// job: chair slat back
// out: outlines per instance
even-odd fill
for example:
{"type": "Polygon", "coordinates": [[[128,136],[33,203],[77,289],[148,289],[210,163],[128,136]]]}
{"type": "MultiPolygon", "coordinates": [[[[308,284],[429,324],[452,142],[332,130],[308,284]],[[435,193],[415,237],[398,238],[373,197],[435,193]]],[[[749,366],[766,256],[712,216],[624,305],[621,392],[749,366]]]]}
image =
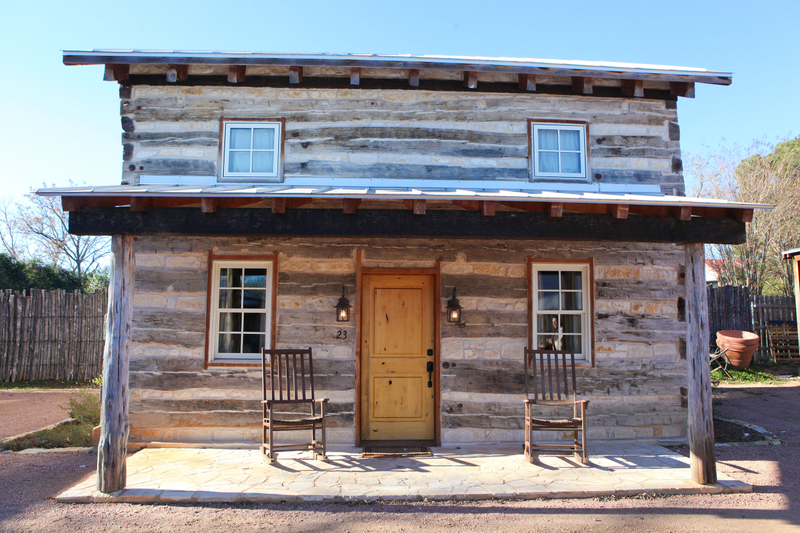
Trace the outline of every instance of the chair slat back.
{"type": "Polygon", "coordinates": [[[311,348],[303,349],[296,349],[272,350],[264,348],[262,352],[262,391],[264,400],[281,401],[289,403],[311,401],[315,400],[312,352],[311,348]]]}
{"type": "Polygon", "coordinates": [[[525,372],[524,384],[526,398],[535,401],[565,400],[576,394],[575,354],[571,352],[548,350],[531,350],[526,347],[524,352],[525,372]],[[572,386],[570,390],[570,381],[572,386]]]}

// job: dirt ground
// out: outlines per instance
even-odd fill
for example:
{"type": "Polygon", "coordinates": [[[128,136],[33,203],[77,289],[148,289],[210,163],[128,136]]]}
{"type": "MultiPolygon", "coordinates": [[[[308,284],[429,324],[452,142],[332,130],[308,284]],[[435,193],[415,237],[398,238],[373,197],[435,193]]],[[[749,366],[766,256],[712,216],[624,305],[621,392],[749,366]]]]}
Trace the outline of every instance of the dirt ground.
{"type": "Polygon", "coordinates": [[[153,505],[117,504],[56,504],[51,498],[85,477],[94,475],[96,455],[83,453],[54,453],[38,455],[0,454],[0,531],[177,531],[212,532],[232,530],[242,533],[255,531],[328,532],[467,532],[471,531],[546,532],[623,531],[627,532],[766,532],[800,531],[800,425],[800,382],[792,386],[723,388],[715,390],[715,412],[722,417],[755,423],[781,438],[781,446],[748,445],[717,447],[718,470],[755,486],[753,494],[585,499],[387,504],[153,505]]]}
{"type": "Polygon", "coordinates": [[[69,418],[69,412],[62,407],[66,407],[70,396],[76,391],[63,390],[29,391],[15,390],[0,391],[0,439],[9,437],[36,430],[69,418]]]}

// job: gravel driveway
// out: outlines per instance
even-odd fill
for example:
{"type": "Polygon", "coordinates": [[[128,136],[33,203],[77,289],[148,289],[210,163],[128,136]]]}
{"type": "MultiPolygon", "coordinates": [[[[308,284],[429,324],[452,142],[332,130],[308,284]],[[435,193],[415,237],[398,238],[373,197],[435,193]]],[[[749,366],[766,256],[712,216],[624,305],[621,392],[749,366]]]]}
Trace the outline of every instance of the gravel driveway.
{"type": "Polygon", "coordinates": [[[36,430],[45,426],[56,423],[69,418],[68,410],[64,409],[75,390],[48,390],[36,391],[10,390],[8,391],[0,391],[0,439],[9,437],[36,430]]]}
{"type": "Polygon", "coordinates": [[[240,533],[257,531],[330,532],[498,531],[511,532],[544,531],[548,533],[582,531],[669,532],[711,531],[715,533],[800,531],[800,412],[800,386],[715,389],[715,411],[723,417],[753,422],[779,436],[782,446],[727,446],[718,448],[718,469],[755,487],[751,494],[604,499],[367,504],[175,505],[96,504],[58,504],[49,499],[81,480],[94,474],[96,455],[83,453],[0,454],[0,531],[169,531],[213,532],[235,530],[240,533]]]}

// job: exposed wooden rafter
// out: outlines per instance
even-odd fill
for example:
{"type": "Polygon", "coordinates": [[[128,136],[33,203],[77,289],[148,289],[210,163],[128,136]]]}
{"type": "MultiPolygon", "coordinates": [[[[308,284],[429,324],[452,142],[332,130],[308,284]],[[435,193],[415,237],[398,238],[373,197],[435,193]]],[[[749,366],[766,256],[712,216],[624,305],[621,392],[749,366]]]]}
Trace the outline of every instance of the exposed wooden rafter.
{"type": "Polygon", "coordinates": [[[422,215],[426,214],[426,200],[422,199],[408,199],[403,201],[405,206],[409,209],[411,209],[415,215],[422,215]]]}
{"type": "Polygon", "coordinates": [[[312,198],[297,198],[277,197],[271,198],[271,211],[274,213],[285,213],[287,209],[295,209],[312,202],[312,198]]]}
{"type": "Polygon", "coordinates": [[[495,216],[496,210],[496,206],[497,202],[493,201],[481,201],[481,212],[483,216],[495,216]]]}
{"type": "Polygon", "coordinates": [[[362,201],[361,199],[351,198],[344,198],[343,201],[343,212],[346,214],[355,214],[360,205],[362,201]]]}
{"type": "Polygon", "coordinates": [[[128,79],[130,69],[130,65],[126,64],[106,64],[104,72],[104,81],[124,81],[128,79]]]}
{"type": "Polygon", "coordinates": [[[670,93],[675,96],[690,98],[695,98],[695,86],[693,82],[670,82],[670,93]]]}
{"type": "Polygon", "coordinates": [[[188,65],[169,65],[168,68],[166,78],[167,82],[172,83],[179,81],[183,81],[187,80],[188,76],[188,65]]]}
{"type": "Polygon", "coordinates": [[[549,217],[562,217],[564,204],[554,202],[549,204],[549,217]]]}
{"type": "Polygon", "coordinates": [[[747,209],[743,210],[734,210],[734,216],[738,221],[747,223],[752,222],[753,218],[754,210],[752,209],[747,209]]]}
{"type": "Polygon", "coordinates": [[[593,82],[591,77],[575,77],[571,77],[573,93],[582,94],[588,95],[593,94],[593,82]]]}
{"type": "Polygon", "coordinates": [[[355,67],[350,69],[350,85],[356,86],[360,85],[361,72],[361,68],[355,67]]]}
{"type": "Polygon", "coordinates": [[[420,69],[409,69],[408,73],[408,77],[409,85],[415,87],[419,87],[420,73],[420,69]]]}
{"type": "Polygon", "coordinates": [[[682,206],[677,209],[676,217],[678,220],[687,221],[691,219],[692,215],[692,207],[688,206],[682,206]]]}
{"type": "Polygon", "coordinates": [[[533,74],[519,74],[518,77],[519,88],[526,91],[535,92],[536,90],[536,76],[533,74]]]}
{"type": "Polygon", "coordinates": [[[149,197],[132,197],[130,201],[130,207],[131,211],[140,212],[146,211],[153,203],[153,199],[149,197]]]}
{"type": "Polygon", "coordinates": [[[621,90],[623,94],[627,96],[631,96],[640,98],[644,96],[644,84],[643,80],[621,80],[621,90]]]}
{"type": "Polygon", "coordinates": [[[291,66],[289,69],[289,80],[290,84],[298,84],[302,82],[303,78],[303,66],[291,66]]]}
{"type": "Polygon", "coordinates": [[[464,86],[470,89],[476,89],[478,84],[477,77],[477,71],[464,71],[463,76],[463,80],[464,86]]]}
{"type": "Polygon", "coordinates": [[[610,205],[609,207],[611,215],[616,219],[627,219],[629,212],[629,206],[622,204],[617,204],[615,205],[610,205]]]}
{"type": "Polygon", "coordinates": [[[228,69],[227,81],[230,83],[240,83],[244,81],[246,76],[246,71],[247,67],[244,65],[231,65],[228,69]]]}

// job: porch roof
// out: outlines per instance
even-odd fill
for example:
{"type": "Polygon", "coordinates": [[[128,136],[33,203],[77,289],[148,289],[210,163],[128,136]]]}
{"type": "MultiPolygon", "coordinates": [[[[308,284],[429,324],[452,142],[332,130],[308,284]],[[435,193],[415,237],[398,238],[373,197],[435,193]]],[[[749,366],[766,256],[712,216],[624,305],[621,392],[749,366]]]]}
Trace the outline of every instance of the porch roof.
{"type": "Polygon", "coordinates": [[[36,194],[44,196],[61,196],[64,200],[64,209],[68,211],[78,210],[85,206],[101,206],[128,205],[133,198],[169,198],[194,200],[199,203],[203,199],[248,199],[291,198],[308,199],[413,200],[448,201],[490,201],[525,210],[525,204],[565,204],[568,210],[585,211],[581,206],[628,206],[636,214],[662,214],[663,208],[691,208],[690,216],[732,216],[749,222],[753,209],[770,209],[770,205],[705,198],[697,198],[662,193],[657,185],[540,183],[479,181],[469,182],[445,180],[335,179],[288,178],[282,183],[216,183],[214,178],[195,180],[191,183],[157,183],[154,177],[143,176],[140,185],[90,186],[39,189],[36,194]]]}

